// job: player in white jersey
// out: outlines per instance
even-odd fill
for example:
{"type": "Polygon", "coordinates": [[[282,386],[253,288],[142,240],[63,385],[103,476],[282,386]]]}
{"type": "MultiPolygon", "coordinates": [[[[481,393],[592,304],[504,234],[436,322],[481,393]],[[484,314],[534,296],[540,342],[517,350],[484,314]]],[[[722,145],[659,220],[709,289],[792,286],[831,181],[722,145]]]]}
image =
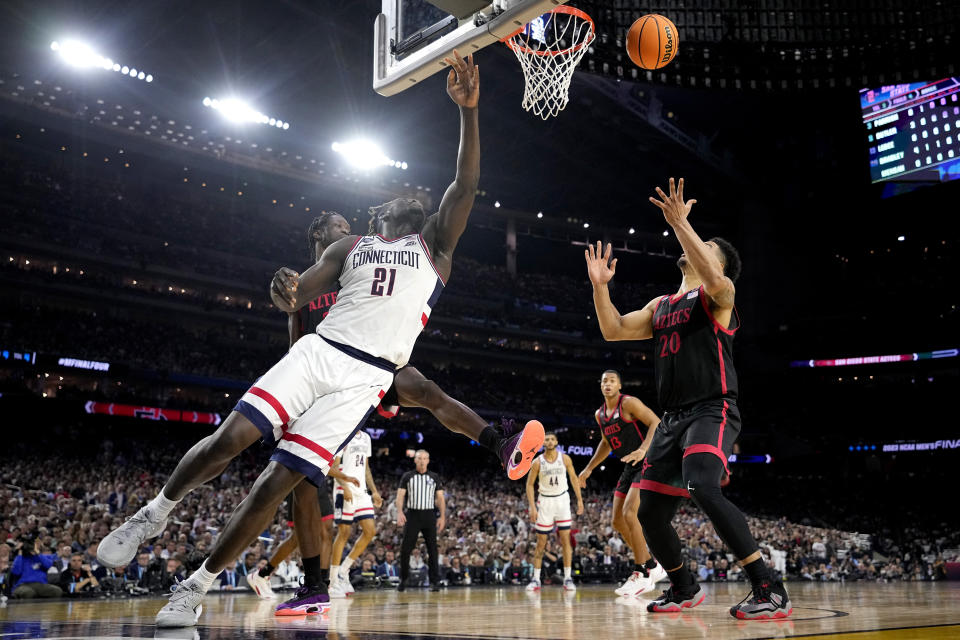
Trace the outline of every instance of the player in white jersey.
{"type": "MultiPolygon", "coordinates": [[[[200,442],[182,460],[159,495],[100,545],[108,566],[117,566],[139,544],[162,531],[169,513],[191,489],[220,474],[236,453],[263,436],[280,440],[270,462],[225,527],[204,564],[178,587],[157,617],[158,627],[194,626],[202,610],[202,598],[215,579],[269,523],[283,497],[305,478],[318,485],[334,457],[365,421],[392,382],[395,369],[404,364],[451,270],[453,253],[466,226],[479,179],[478,70],[470,56],[466,61],[458,55],[448,63],[447,93],[460,109],[461,126],[456,178],[444,194],[437,213],[427,216],[418,200],[396,199],[375,209],[376,237],[348,236],[330,245],[316,264],[301,275],[283,268],[271,283],[271,296],[277,308],[290,314],[339,282],[343,285],[337,301],[317,332],[299,339],[287,355],[252,387],[213,437],[219,445],[225,436],[230,446],[212,447],[200,442]]],[[[303,613],[315,613],[330,604],[327,592],[305,587],[300,601],[303,613]]],[[[518,457],[532,457],[536,451],[517,451],[518,457]]]]}
{"type": "Polygon", "coordinates": [[[558,440],[556,434],[547,432],[544,439],[544,452],[535,460],[527,477],[526,492],[530,508],[530,516],[537,534],[537,544],[535,553],[533,578],[527,586],[527,591],[539,591],[541,587],[541,568],[548,535],[556,527],[562,546],[564,569],[564,590],[576,591],[572,575],[572,549],[570,534],[572,520],[568,487],[573,487],[577,502],[577,515],[582,515],[584,509],[579,482],[570,457],[558,451],[558,440]],[[539,498],[534,500],[534,483],[539,479],[539,498]]]}
{"type": "Polygon", "coordinates": [[[330,597],[345,597],[355,591],[349,579],[349,571],[363,553],[376,534],[374,508],[381,508],[382,498],[373,480],[369,459],[372,455],[372,445],[370,437],[362,428],[335,459],[334,463],[345,477],[366,481],[358,487],[336,481],[334,495],[334,515],[337,526],[337,535],[332,546],[330,597]],[[342,564],[341,558],[354,522],[361,526],[361,535],[342,564]]]}

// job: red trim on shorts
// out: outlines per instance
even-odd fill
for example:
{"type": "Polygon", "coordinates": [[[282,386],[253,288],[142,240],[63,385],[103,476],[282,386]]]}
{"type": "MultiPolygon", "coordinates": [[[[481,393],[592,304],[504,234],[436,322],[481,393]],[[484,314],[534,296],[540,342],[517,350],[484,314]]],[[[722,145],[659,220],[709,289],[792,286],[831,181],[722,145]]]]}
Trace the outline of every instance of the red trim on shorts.
{"type": "Polygon", "coordinates": [[[570,519],[566,519],[568,520],[555,520],[555,524],[559,525],[560,524],[565,523],[569,523],[573,521],[570,519]]]}
{"type": "Polygon", "coordinates": [[[624,498],[625,500],[626,496],[627,495],[617,490],[614,491],[614,495],[615,497],[624,498]]]}
{"type": "Polygon", "coordinates": [[[647,479],[643,479],[637,484],[639,489],[643,490],[647,490],[667,495],[685,497],[689,498],[689,492],[685,489],[680,488],[647,479]]]}
{"type": "Polygon", "coordinates": [[[370,511],[374,511],[373,507],[369,508],[364,508],[358,509],[353,513],[356,514],[361,512],[370,511]]]}
{"type": "Polygon", "coordinates": [[[335,516],[332,514],[324,516],[321,517],[321,521],[326,521],[334,519],[335,516]]]}
{"type": "Polygon", "coordinates": [[[386,392],[382,389],[378,392],[378,399],[382,399],[385,395],[386,392]]]}
{"type": "Polygon", "coordinates": [[[334,456],[322,446],[312,441],[301,435],[288,432],[284,434],[282,439],[297,443],[309,449],[318,455],[329,464],[332,463],[334,456]]]}
{"type": "Polygon", "coordinates": [[[266,401],[276,412],[282,423],[281,428],[285,430],[289,421],[289,415],[279,401],[272,395],[268,392],[256,386],[251,386],[248,392],[266,401]]]}
{"type": "Polygon", "coordinates": [[[424,327],[428,324],[429,318],[426,314],[427,313],[422,313],[421,320],[422,326],[424,327]]]}
{"type": "Polygon", "coordinates": [[[377,413],[381,416],[388,419],[392,419],[398,415],[399,407],[396,407],[396,410],[392,411],[392,412],[386,409],[381,404],[376,407],[377,413]]]}
{"type": "MultiPolygon", "coordinates": [[[[725,399],[723,402],[722,416],[722,420],[720,425],[719,432],[717,447],[722,453],[723,439],[723,434],[727,418],[728,403],[725,399]]],[[[724,463],[726,467],[726,458],[724,458],[724,463]]]]}
{"type": "Polygon", "coordinates": [[[696,444],[689,447],[684,450],[683,458],[693,454],[706,453],[715,455],[719,457],[723,463],[724,469],[727,470],[727,460],[722,450],[712,445],[704,444],[696,444]]]}
{"type": "MultiPolygon", "coordinates": [[[[712,313],[706,300],[707,295],[704,289],[700,296],[701,303],[708,317],[712,322],[715,328],[728,335],[735,335],[736,331],[740,328],[739,314],[737,312],[735,307],[731,310],[732,316],[737,318],[737,326],[731,330],[719,324],[712,313]]],[[[699,288],[703,290],[703,285],[699,288]]]]}

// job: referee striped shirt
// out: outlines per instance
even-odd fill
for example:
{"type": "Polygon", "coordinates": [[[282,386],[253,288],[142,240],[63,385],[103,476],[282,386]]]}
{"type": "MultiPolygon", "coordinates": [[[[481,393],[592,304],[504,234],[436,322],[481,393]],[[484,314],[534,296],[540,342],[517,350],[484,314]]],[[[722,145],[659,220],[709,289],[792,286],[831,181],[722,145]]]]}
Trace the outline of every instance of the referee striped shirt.
{"type": "Polygon", "coordinates": [[[439,475],[429,470],[422,474],[414,470],[405,473],[400,480],[400,488],[406,490],[405,508],[412,510],[434,510],[436,506],[436,491],[441,489],[439,475]]]}

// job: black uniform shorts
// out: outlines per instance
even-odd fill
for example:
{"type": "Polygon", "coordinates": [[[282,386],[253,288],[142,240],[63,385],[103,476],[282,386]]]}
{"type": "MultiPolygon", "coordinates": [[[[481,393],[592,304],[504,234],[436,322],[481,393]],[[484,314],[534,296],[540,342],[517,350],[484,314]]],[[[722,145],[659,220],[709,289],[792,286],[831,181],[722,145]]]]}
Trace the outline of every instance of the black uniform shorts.
{"type": "Polygon", "coordinates": [[[727,461],[733,450],[733,446],[741,430],[740,414],[735,402],[727,398],[701,402],[681,410],[666,412],[656,430],[648,453],[642,464],[642,473],[638,488],[670,495],[689,497],[682,475],[682,462],[686,456],[697,453],[708,453],[719,457],[727,470],[727,461]]]}
{"type": "Polygon", "coordinates": [[[642,462],[635,465],[628,463],[624,463],[624,469],[621,475],[614,493],[615,496],[625,498],[630,489],[633,484],[639,483],[642,472],[642,462]]]}

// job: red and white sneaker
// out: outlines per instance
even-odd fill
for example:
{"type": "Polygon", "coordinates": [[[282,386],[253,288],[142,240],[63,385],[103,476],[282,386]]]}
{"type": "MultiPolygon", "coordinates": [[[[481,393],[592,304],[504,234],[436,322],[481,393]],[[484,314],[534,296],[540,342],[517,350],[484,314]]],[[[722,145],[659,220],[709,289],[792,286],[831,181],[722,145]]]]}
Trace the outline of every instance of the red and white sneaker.
{"type": "Polygon", "coordinates": [[[678,612],[684,609],[696,607],[704,601],[706,594],[702,589],[699,584],[695,584],[687,589],[680,590],[673,586],[662,592],[661,596],[647,604],[647,611],[653,613],[667,613],[678,612]]]}

